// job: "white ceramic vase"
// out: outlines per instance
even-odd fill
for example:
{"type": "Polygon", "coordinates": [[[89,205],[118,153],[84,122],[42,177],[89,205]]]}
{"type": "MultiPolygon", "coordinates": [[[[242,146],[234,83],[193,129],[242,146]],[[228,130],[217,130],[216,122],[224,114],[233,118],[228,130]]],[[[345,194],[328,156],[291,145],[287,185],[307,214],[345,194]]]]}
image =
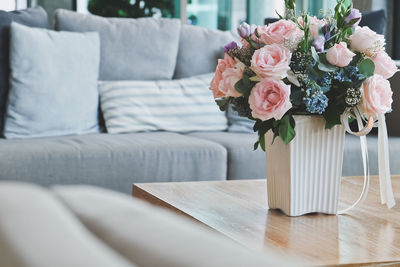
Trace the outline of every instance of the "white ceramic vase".
{"type": "Polygon", "coordinates": [[[300,116],[294,116],[296,123],[295,130],[296,134],[295,138],[288,144],[284,144],[278,136],[272,144],[273,136],[272,130],[265,135],[266,147],[267,173],[268,203],[270,209],[279,209],[289,216],[300,216],[308,213],[319,212],[329,214],[336,214],[338,209],[338,203],[342,170],[343,153],[345,134],[345,129],[342,125],[338,125],[329,130],[325,130],[325,120],[320,116],[300,116]]]}

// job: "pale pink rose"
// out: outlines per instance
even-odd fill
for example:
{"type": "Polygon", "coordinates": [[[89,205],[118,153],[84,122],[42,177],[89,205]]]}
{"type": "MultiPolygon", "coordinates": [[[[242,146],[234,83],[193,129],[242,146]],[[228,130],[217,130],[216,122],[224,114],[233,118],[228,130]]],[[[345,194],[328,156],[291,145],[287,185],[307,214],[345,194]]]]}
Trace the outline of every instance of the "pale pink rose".
{"type": "Polygon", "coordinates": [[[268,77],[276,79],[282,79],[286,77],[287,73],[290,69],[289,65],[291,58],[291,53],[288,49],[281,45],[277,44],[273,44],[271,45],[267,45],[255,51],[252,57],[251,62],[251,68],[260,78],[264,78],[268,77]]]}
{"type": "Polygon", "coordinates": [[[356,27],[354,34],[349,37],[350,43],[350,49],[356,52],[360,52],[364,53],[369,56],[371,56],[380,51],[382,51],[385,45],[385,40],[383,35],[380,35],[373,31],[369,27],[366,26],[362,27],[356,27]]]}
{"type": "Polygon", "coordinates": [[[383,114],[391,110],[391,105],[393,101],[392,98],[393,93],[391,89],[389,81],[383,78],[382,76],[376,74],[364,81],[362,88],[363,91],[361,104],[364,112],[366,114],[373,117],[377,117],[379,114],[383,114]]]}
{"type": "Polygon", "coordinates": [[[260,37],[261,41],[262,41],[266,44],[282,44],[286,40],[296,40],[304,34],[297,25],[297,24],[292,21],[288,20],[283,20],[283,19],[276,22],[272,23],[267,26],[257,26],[257,32],[260,37]]]}
{"type": "Polygon", "coordinates": [[[219,85],[222,79],[222,75],[224,71],[228,68],[230,68],[234,67],[236,63],[234,59],[229,56],[228,54],[225,54],[224,59],[219,59],[215,74],[210,84],[210,90],[213,92],[214,98],[218,98],[225,97],[225,94],[219,90],[219,85]]]}
{"type": "Polygon", "coordinates": [[[279,121],[283,116],[292,106],[290,99],[290,85],[286,85],[283,81],[265,78],[255,85],[250,94],[249,99],[249,104],[252,111],[252,116],[263,121],[273,118],[279,121]]]}
{"type": "MultiPolygon", "coordinates": [[[[325,25],[325,21],[323,20],[321,20],[314,16],[308,18],[310,19],[310,31],[311,35],[315,40],[319,35],[319,29],[325,25]]],[[[304,28],[304,23],[302,17],[299,17],[298,20],[299,24],[303,26],[304,28]]]]}
{"type": "Polygon", "coordinates": [[[327,51],[326,57],[327,61],[331,64],[340,67],[344,67],[348,65],[356,54],[352,52],[347,48],[347,44],[345,42],[341,42],[337,44],[336,44],[327,51]]]}
{"type": "Polygon", "coordinates": [[[242,96],[242,94],[235,90],[235,85],[243,76],[244,64],[239,62],[234,66],[236,67],[226,69],[223,73],[221,82],[219,84],[219,91],[223,93],[225,96],[238,97],[242,96]]]}
{"type": "Polygon", "coordinates": [[[392,77],[398,70],[395,63],[389,56],[386,52],[382,51],[379,51],[372,59],[375,65],[375,72],[373,73],[381,75],[383,78],[388,79],[392,77]]]}

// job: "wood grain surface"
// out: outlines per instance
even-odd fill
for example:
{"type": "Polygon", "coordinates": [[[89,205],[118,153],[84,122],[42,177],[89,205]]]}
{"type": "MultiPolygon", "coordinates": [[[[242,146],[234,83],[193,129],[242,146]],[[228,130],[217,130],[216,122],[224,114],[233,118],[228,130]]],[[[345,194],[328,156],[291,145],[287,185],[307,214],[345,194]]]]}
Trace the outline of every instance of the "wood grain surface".
{"type": "MultiPolygon", "coordinates": [[[[400,176],[392,176],[392,180],[396,202],[396,206],[390,210],[380,203],[379,185],[377,177],[372,177],[371,186],[367,199],[360,205],[346,215],[333,215],[313,214],[297,217],[288,217],[278,210],[268,210],[267,203],[266,180],[219,181],[203,182],[160,183],[133,184],[133,196],[170,209],[206,225],[241,244],[252,249],[259,250],[275,249],[280,253],[299,257],[314,265],[348,265],[357,266],[364,265],[400,266],[400,176]]],[[[340,203],[339,207],[343,208],[350,205],[360,194],[363,182],[361,177],[344,177],[342,181],[340,203]]]]}

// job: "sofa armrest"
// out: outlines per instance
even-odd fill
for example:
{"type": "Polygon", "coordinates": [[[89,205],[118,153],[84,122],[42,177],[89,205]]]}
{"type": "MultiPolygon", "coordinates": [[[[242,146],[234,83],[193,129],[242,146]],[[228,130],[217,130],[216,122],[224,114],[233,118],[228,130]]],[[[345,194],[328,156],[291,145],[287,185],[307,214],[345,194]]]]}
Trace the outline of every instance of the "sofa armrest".
{"type": "MultiPolygon", "coordinates": [[[[243,248],[229,239],[209,230],[205,227],[170,212],[122,194],[103,189],[86,186],[60,186],[53,189],[56,193],[90,230],[111,247],[130,260],[143,267],[149,266],[180,267],[187,266],[196,267],[207,266],[211,267],[215,266],[294,266],[286,259],[279,259],[279,254],[269,253],[257,253],[243,248]]],[[[299,267],[299,261],[295,264],[299,267]]]]}
{"type": "Polygon", "coordinates": [[[69,210],[48,190],[37,186],[23,183],[5,182],[0,182],[0,266],[38,267],[55,266],[60,267],[79,266],[117,266],[126,267],[134,266],[121,256],[104,244],[89,232],[69,210]]]}

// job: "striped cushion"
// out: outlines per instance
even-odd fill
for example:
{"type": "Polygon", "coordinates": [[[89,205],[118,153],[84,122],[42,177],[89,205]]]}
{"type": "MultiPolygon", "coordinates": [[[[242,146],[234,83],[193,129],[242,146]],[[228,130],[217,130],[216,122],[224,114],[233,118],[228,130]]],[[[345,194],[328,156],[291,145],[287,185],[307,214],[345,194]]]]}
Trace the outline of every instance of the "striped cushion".
{"type": "Polygon", "coordinates": [[[209,84],[213,74],[208,74],[177,80],[153,81],[104,81],[99,83],[99,90],[101,101],[101,106],[105,120],[106,126],[109,133],[123,133],[147,131],[166,131],[179,132],[202,131],[219,131],[227,129],[227,120],[223,112],[219,110],[213,99],[212,93],[209,89],[209,84]]]}

